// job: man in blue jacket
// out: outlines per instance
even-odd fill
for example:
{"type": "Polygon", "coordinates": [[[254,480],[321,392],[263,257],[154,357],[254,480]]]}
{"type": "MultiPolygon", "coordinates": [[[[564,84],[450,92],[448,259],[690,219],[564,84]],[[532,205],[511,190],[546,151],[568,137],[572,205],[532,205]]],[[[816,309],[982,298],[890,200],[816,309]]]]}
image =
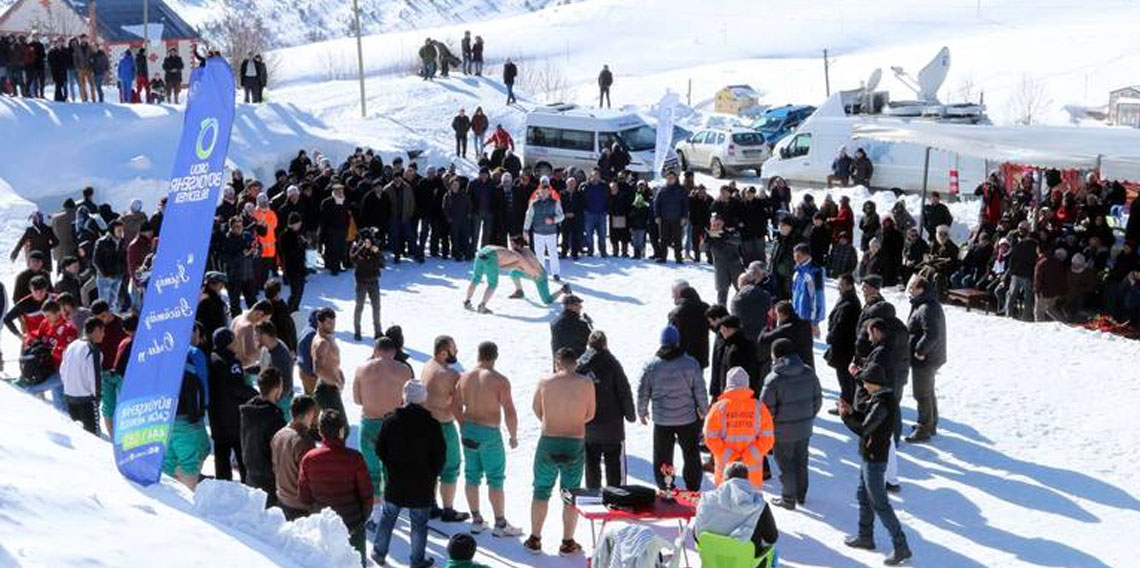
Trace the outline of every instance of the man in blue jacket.
{"type": "Polygon", "coordinates": [[[800,318],[811,322],[813,337],[820,337],[819,324],[827,316],[824,292],[823,272],[821,268],[812,262],[809,245],[801,243],[795,246],[793,250],[793,257],[795,264],[792,286],[792,302],[796,313],[800,318]]]}
{"type": "Polygon", "coordinates": [[[682,226],[687,220],[689,216],[689,203],[688,194],[678,181],[675,171],[669,171],[666,176],[666,185],[659,190],[653,204],[654,216],[658,219],[659,229],[660,247],[658,251],[657,263],[666,263],[667,249],[672,245],[675,255],[675,259],[678,264],[683,263],[682,256],[682,226]]]}
{"type": "Polygon", "coordinates": [[[133,54],[128,47],[124,53],[118,64],[117,70],[117,74],[119,82],[120,103],[130,103],[132,99],[132,86],[135,80],[135,66],[133,54]]]}
{"type": "Polygon", "coordinates": [[[608,210],[608,201],[609,193],[608,186],[601,178],[600,168],[593,168],[590,177],[584,187],[585,199],[585,232],[587,244],[587,254],[592,257],[594,253],[594,239],[596,234],[598,247],[601,257],[607,257],[605,241],[607,237],[606,214],[608,210]]]}

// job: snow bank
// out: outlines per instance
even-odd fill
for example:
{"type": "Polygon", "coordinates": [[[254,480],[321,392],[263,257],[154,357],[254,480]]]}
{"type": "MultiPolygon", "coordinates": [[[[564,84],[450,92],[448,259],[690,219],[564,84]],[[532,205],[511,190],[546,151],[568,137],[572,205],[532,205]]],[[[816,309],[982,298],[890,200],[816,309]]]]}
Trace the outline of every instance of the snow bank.
{"type": "Polygon", "coordinates": [[[287,522],[280,508],[265,509],[266,495],[262,490],[248,487],[236,482],[211,480],[202,481],[194,493],[194,512],[200,516],[259,540],[277,550],[301,566],[313,566],[325,563],[334,566],[348,566],[359,561],[359,554],[349,543],[349,533],[336,513],[326,508],[319,513],[293,522],[287,522]]]}
{"type": "MultiPolygon", "coordinates": [[[[62,104],[3,97],[0,101],[0,131],[5,135],[5,158],[0,164],[0,181],[23,200],[33,202],[45,211],[56,211],[65,197],[77,197],[81,188],[90,184],[98,190],[99,199],[124,209],[131,198],[141,198],[148,210],[164,195],[183,125],[184,108],[165,105],[62,104]]],[[[273,103],[259,106],[238,104],[228,158],[231,166],[245,170],[247,177],[272,180],[274,170],[287,164],[299,149],[318,148],[337,163],[351,153],[357,142],[341,137],[309,113],[289,104],[273,103]]],[[[0,215],[9,218],[3,208],[0,204],[0,215]]],[[[355,138],[365,145],[369,138],[355,138]]]]}

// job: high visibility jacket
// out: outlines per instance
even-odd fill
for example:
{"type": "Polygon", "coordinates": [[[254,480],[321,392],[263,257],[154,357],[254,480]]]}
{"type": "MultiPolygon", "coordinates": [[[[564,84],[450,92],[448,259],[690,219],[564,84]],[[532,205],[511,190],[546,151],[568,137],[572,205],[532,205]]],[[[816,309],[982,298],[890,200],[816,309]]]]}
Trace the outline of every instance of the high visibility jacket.
{"type": "Polygon", "coordinates": [[[705,442],[715,461],[715,482],[718,486],[723,482],[724,467],[735,461],[740,461],[749,467],[749,483],[760,489],[763,484],[763,458],[774,446],[774,424],[770,413],[764,404],[754,398],[752,389],[734,389],[723,393],[711,407],[707,416],[704,430],[705,442]]]}
{"type": "Polygon", "coordinates": [[[276,213],[271,209],[265,209],[255,208],[253,214],[254,219],[265,226],[265,231],[264,235],[258,234],[257,239],[261,249],[261,258],[276,258],[276,231],[278,224],[278,219],[276,213]]]}

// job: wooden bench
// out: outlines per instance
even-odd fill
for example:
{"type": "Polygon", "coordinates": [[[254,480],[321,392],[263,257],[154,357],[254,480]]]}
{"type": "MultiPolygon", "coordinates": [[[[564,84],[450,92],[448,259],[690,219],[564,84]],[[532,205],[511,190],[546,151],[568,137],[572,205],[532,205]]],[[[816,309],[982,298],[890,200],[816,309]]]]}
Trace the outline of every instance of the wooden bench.
{"type": "Polygon", "coordinates": [[[980,306],[989,315],[991,302],[989,293],[985,291],[972,288],[961,288],[959,289],[952,289],[947,292],[948,299],[962,304],[970,311],[974,307],[980,306]]]}

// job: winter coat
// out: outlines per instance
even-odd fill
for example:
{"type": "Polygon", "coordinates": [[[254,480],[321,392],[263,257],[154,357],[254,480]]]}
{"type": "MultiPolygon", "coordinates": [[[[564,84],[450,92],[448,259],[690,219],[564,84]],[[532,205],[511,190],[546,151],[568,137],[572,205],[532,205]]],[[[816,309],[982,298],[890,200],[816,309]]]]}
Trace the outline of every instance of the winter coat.
{"type": "Polygon", "coordinates": [[[91,59],[91,65],[93,73],[97,77],[103,77],[110,69],[110,64],[108,55],[101,49],[94,52],[91,59]]]}
{"type": "Polygon", "coordinates": [[[1044,298],[1055,298],[1063,296],[1067,293],[1067,285],[1068,277],[1064,262],[1050,254],[1042,256],[1037,262],[1035,269],[1033,287],[1035,293],[1044,298]]]}
{"type": "Polygon", "coordinates": [[[465,115],[456,115],[453,119],[451,126],[452,130],[454,131],[457,138],[465,138],[470,130],[471,128],[471,119],[465,115]]]}
{"type": "Polygon", "coordinates": [[[1026,237],[1020,239],[1012,246],[1009,254],[1008,267],[1008,271],[1011,276],[1016,276],[1029,279],[1033,278],[1036,266],[1038,244],[1036,239],[1032,237],[1026,237]]]}
{"type": "Polygon", "coordinates": [[[75,212],[65,210],[52,215],[50,223],[52,231],[57,240],[57,244],[52,250],[53,257],[56,261],[60,261],[64,258],[70,256],[77,256],[77,243],[74,230],[75,212]]]}
{"type": "Polygon", "coordinates": [[[476,135],[482,137],[486,132],[489,127],[489,120],[486,115],[477,113],[472,116],[470,120],[470,127],[472,132],[476,135]]]}
{"type": "Polygon", "coordinates": [[[770,265],[772,274],[777,278],[781,299],[787,299],[791,297],[791,290],[795,267],[793,252],[794,247],[801,242],[801,238],[794,232],[787,236],[781,234],[776,237],[774,246],[772,250],[770,265]]]}
{"type": "Polygon", "coordinates": [[[272,495],[276,494],[276,483],[272,458],[271,441],[277,432],[287,425],[281,410],[276,404],[257,396],[240,406],[240,427],[241,449],[246,472],[245,481],[246,485],[263,489],[272,495]]]}
{"type": "Polygon", "coordinates": [[[612,72],[607,69],[604,69],[599,73],[598,80],[599,87],[606,88],[610,87],[613,83],[613,79],[612,72]]]}
{"type": "Polygon", "coordinates": [[[822,394],[819,378],[811,368],[804,364],[797,355],[793,354],[775,361],[760,393],[760,399],[772,414],[775,427],[776,440],[781,443],[807,440],[812,434],[814,420],[822,406],[822,394]]]}
{"type": "Polygon", "coordinates": [[[809,261],[795,266],[792,284],[792,304],[798,316],[816,325],[826,318],[826,304],[824,292],[824,276],[821,268],[809,261]]]}
{"type": "Polygon", "coordinates": [[[654,358],[644,367],[638,389],[638,415],[643,416],[649,415],[652,401],[652,417],[654,424],[662,426],[679,426],[691,424],[701,419],[708,413],[709,401],[699,364],[679,347],[673,346],[665,346],[658,350],[654,358]]]}
{"type": "Polygon", "coordinates": [[[218,294],[208,289],[203,292],[203,298],[198,302],[196,317],[196,321],[202,324],[205,351],[212,352],[212,340],[213,332],[224,327],[228,327],[228,306],[226,301],[218,294]]]}
{"type": "Polygon", "coordinates": [[[306,238],[299,232],[288,228],[282,233],[279,244],[279,251],[284,275],[288,278],[303,278],[306,274],[306,249],[307,245],[306,238]]]}
{"type": "Polygon", "coordinates": [[[559,226],[565,218],[560,202],[552,198],[536,199],[530,202],[525,213],[523,224],[523,231],[531,230],[537,235],[554,235],[558,233],[559,226]],[[554,219],[553,223],[548,224],[546,219],[554,219]]]}
{"type": "Polygon", "coordinates": [[[15,261],[22,250],[26,247],[30,251],[40,251],[50,262],[52,249],[61,243],[52,228],[46,224],[40,223],[33,223],[25,229],[24,233],[13,248],[10,260],[15,261]]]}
{"type": "Polygon", "coordinates": [[[668,318],[669,324],[677,328],[680,336],[680,346],[683,350],[697,361],[701,369],[708,367],[709,361],[709,330],[705,312],[709,305],[701,301],[695,289],[687,288],[681,292],[681,302],[670,313],[668,318]]]}
{"type": "Polygon", "coordinates": [[[953,223],[953,218],[947,206],[941,203],[927,205],[924,214],[924,227],[928,235],[934,235],[938,226],[945,225],[949,226],[953,223]]]}
{"type": "Polygon", "coordinates": [[[121,240],[114,239],[112,235],[108,233],[96,241],[94,252],[94,265],[99,276],[110,278],[122,278],[126,272],[126,253],[125,246],[121,240]]]}
{"type": "Polygon", "coordinates": [[[415,508],[425,508],[433,506],[437,479],[443,468],[447,451],[446,443],[439,423],[426,408],[417,404],[409,404],[399,408],[385,418],[375,446],[377,456],[384,466],[386,474],[384,493],[384,500],[400,507],[415,508]]]}
{"type": "Polygon", "coordinates": [[[503,80],[505,85],[513,85],[518,74],[517,66],[513,63],[509,62],[504,65],[503,72],[503,80]]]}
{"type": "Polygon", "coordinates": [[[138,270],[143,264],[147,256],[151,254],[152,250],[152,239],[139,234],[128,246],[126,250],[126,276],[131,280],[135,282],[141,282],[136,275],[138,270]]]}
{"type": "Polygon", "coordinates": [[[714,281],[717,291],[726,290],[736,285],[736,281],[744,269],[740,250],[741,242],[739,236],[734,232],[725,231],[715,236],[711,234],[707,237],[705,242],[714,265],[714,281]]]}
{"type": "Polygon", "coordinates": [[[706,445],[714,460],[714,482],[718,485],[724,481],[724,469],[730,462],[739,461],[749,468],[748,480],[754,487],[761,488],[764,480],[764,456],[769,453],[775,443],[772,417],[767,407],[756,399],[756,393],[750,389],[733,389],[722,394],[711,406],[703,428],[706,445]]]}
{"type": "Polygon", "coordinates": [[[292,425],[277,430],[270,442],[273,463],[273,472],[276,483],[276,494],[278,499],[283,505],[296,509],[307,509],[306,505],[300,501],[298,486],[299,465],[304,456],[311,450],[315,448],[315,444],[307,429],[299,430],[292,425]]]}
{"type": "Polygon", "coordinates": [[[809,246],[811,256],[814,262],[821,266],[825,266],[832,241],[832,236],[830,228],[825,224],[817,226],[811,225],[807,231],[807,239],[809,246]]]}
{"type": "Polygon", "coordinates": [[[861,311],[861,304],[856,293],[852,291],[840,295],[840,300],[833,308],[828,318],[828,329],[826,341],[829,346],[824,359],[834,368],[844,368],[851,363],[855,355],[855,347],[858,323],[861,311]]]}
{"type": "Polygon", "coordinates": [[[693,525],[693,533],[698,538],[705,533],[731,537],[739,541],[748,542],[760,526],[766,545],[774,543],[778,535],[771,512],[760,489],[755,487],[746,479],[732,478],[725,481],[714,489],[702,494],[693,525]]]}
{"type": "Polygon", "coordinates": [[[582,190],[585,195],[585,211],[590,214],[603,215],[607,213],[608,209],[608,202],[610,197],[608,187],[605,182],[599,181],[586,183],[583,187],[582,190]]]}
{"type": "Polygon", "coordinates": [[[457,192],[449,191],[444,198],[443,203],[443,213],[448,222],[452,224],[470,219],[472,212],[472,205],[470,197],[466,190],[461,190],[457,192]]]}
{"type": "MultiPolygon", "coordinates": [[[[298,483],[300,500],[314,510],[330,507],[339,515],[350,532],[359,530],[371,514],[373,490],[370,477],[363,457],[358,451],[346,448],[343,440],[323,439],[323,446],[312,450],[305,455],[300,464],[298,483]]],[[[443,436],[438,426],[434,431],[443,436]]]]}
{"type": "Polygon", "coordinates": [[[389,222],[396,223],[409,221],[413,218],[415,210],[415,199],[413,187],[401,180],[395,180],[386,185],[383,191],[387,196],[391,206],[389,214],[389,222]]]}
{"type": "Polygon", "coordinates": [[[741,332],[750,341],[755,342],[766,326],[768,313],[772,305],[771,296],[763,287],[751,284],[740,289],[732,299],[729,307],[730,313],[741,320],[741,332]]]}
{"type": "Polygon", "coordinates": [[[619,443],[625,441],[625,429],[623,421],[633,423],[636,419],[635,409],[630,384],[620,363],[608,349],[598,350],[589,347],[579,359],[578,373],[590,378],[594,382],[596,407],[593,420],[586,424],[586,443],[604,444],[619,443]]]}
{"type": "Polygon", "coordinates": [[[666,222],[676,222],[690,217],[688,193],[679,184],[663,186],[658,192],[653,202],[654,217],[666,222]]]}
{"type": "MultiPolygon", "coordinates": [[[[879,463],[887,461],[897,415],[899,411],[899,404],[892,389],[885,388],[871,396],[865,389],[857,389],[856,400],[852,413],[842,417],[845,425],[859,437],[859,454],[866,462],[879,463]]],[[[884,373],[878,366],[871,366],[861,372],[856,378],[861,381],[867,373],[884,373]]]]}
{"type": "Polygon", "coordinates": [[[749,374],[749,387],[753,393],[759,393],[763,378],[760,374],[758,357],[756,351],[756,343],[749,339],[738,329],[734,334],[724,340],[722,346],[719,360],[716,366],[715,373],[710,377],[709,392],[710,397],[715,400],[725,391],[726,386],[725,382],[727,374],[733,367],[741,367],[749,374]]]}
{"type": "Polygon", "coordinates": [[[945,322],[942,306],[932,288],[928,288],[923,294],[911,300],[912,308],[908,323],[910,338],[911,365],[916,368],[938,368],[946,362],[946,344],[947,340],[945,322]],[[924,356],[922,360],[917,359],[919,355],[924,356]]]}
{"type": "Polygon", "coordinates": [[[350,254],[350,258],[354,264],[354,278],[357,283],[362,283],[369,284],[377,282],[381,276],[381,270],[383,266],[383,259],[382,252],[378,250],[374,251],[369,248],[368,241],[358,240],[352,247],[350,254]]]}
{"type": "Polygon", "coordinates": [[[240,440],[241,427],[240,406],[256,396],[257,392],[247,384],[242,365],[232,353],[227,350],[213,353],[210,358],[209,381],[209,414],[212,437],[216,440],[227,440],[236,441],[240,440]]]}
{"type": "Polygon", "coordinates": [[[758,357],[762,363],[761,370],[765,375],[770,371],[771,361],[771,346],[777,339],[788,339],[792,341],[801,361],[814,369],[813,339],[811,324],[807,321],[794,316],[789,320],[776,326],[772,329],[761,333],[758,340],[758,357]]]}
{"type": "Polygon", "coordinates": [[[854,185],[859,185],[870,188],[871,179],[873,175],[874,168],[870,159],[866,157],[856,158],[852,161],[851,171],[851,177],[854,185]]]}
{"type": "Polygon", "coordinates": [[[836,243],[831,247],[828,262],[828,276],[834,279],[844,274],[853,273],[857,267],[857,253],[854,247],[850,244],[836,243]]]}
{"type": "Polygon", "coordinates": [[[162,67],[165,75],[168,76],[177,76],[179,81],[181,81],[181,77],[184,67],[184,63],[181,57],[177,55],[169,55],[164,58],[162,67]]]}
{"type": "MultiPolygon", "coordinates": [[[[295,352],[297,345],[297,334],[296,325],[286,302],[279,297],[271,300],[272,310],[270,320],[274,326],[280,341],[286,347],[289,352],[295,352]]],[[[286,393],[291,392],[292,363],[290,362],[288,369],[282,371],[286,376],[286,393]]]]}
{"type": "Polygon", "coordinates": [[[554,354],[560,349],[566,347],[573,349],[576,356],[580,356],[586,351],[587,341],[592,330],[591,323],[587,317],[565,309],[551,323],[551,350],[554,354]]]}
{"type": "Polygon", "coordinates": [[[135,71],[135,59],[127,54],[125,54],[119,61],[117,71],[118,80],[124,85],[130,88],[136,76],[135,71]]]}

